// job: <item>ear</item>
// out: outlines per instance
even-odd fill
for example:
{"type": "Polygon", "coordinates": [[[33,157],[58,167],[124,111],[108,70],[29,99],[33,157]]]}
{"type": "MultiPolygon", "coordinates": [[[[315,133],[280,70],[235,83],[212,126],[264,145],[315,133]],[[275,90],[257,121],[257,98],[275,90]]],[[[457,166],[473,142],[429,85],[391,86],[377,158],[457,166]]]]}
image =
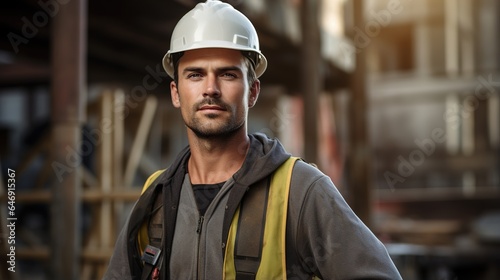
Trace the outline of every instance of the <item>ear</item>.
{"type": "Polygon", "coordinates": [[[180,100],[178,91],[176,83],[173,81],[171,81],[170,86],[170,90],[172,103],[175,108],[180,108],[180,100]]]}
{"type": "Polygon", "coordinates": [[[249,95],[248,107],[251,108],[255,105],[259,96],[260,92],[260,82],[259,80],[255,80],[253,84],[251,85],[249,95]]]}

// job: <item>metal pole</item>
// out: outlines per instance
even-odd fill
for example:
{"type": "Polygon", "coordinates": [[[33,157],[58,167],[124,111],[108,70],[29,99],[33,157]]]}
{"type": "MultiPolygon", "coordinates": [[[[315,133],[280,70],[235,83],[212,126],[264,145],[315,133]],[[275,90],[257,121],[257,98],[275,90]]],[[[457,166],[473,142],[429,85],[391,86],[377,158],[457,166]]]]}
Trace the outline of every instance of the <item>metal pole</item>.
{"type": "Polygon", "coordinates": [[[87,0],[70,0],[60,4],[52,23],[52,79],[51,83],[52,97],[52,166],[56,176],[56,180],[53,186],[52,213],[52,236],[51,243],[52,253],[51,264],[52,272],[51,279],[79,279],[79,273],[81,246],[81,235],[79,230],[81,215],[81,189],[82,175],[81,171],[82,143],[82,125],[85,119],[86,95],[86,20],[87,0]]]}
{"type": "Polygon", "coordinates": [[[321,43],[319,21],[318,23],[320,1],[316,0],[302,1],[301,17],[302,35],[303,46],[301,49],[301,56],[302,60],[301,67],[301,91],[303,96],[304,108],[304,154],[305,160],[309,162],[318,163],[318,105],[319,95],[321,91],[321,83],[323,80],[320,70],[321,64],[321,43]]]}

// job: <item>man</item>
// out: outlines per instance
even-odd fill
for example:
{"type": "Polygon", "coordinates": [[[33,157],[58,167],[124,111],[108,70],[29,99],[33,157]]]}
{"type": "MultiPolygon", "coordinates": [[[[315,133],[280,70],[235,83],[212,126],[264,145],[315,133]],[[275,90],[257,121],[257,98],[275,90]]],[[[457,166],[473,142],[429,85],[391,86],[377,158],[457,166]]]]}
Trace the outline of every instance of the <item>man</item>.
{"type": "Polygon", "coordinates": [[[247,135],[247,111],[256,104],[260,91],[259,77],[266,69],[267,61],[260,51],[256,31],[248,19],[228,4],[217,1],[208,1],[199,4],[182,18],[174,29],[170,48],[163,61],[165,69],[174,80],[170,86],[172,103],[180,112],[186,125],[189,144],[166,171],[156,172],[146,183],[143,192],[119,237],[105,279],[310,279],[314,276],[324,279],[401,279],[384,246],[356,216],[348,206],[329,178],[314,167],[289,155],[277,140],[270,139],[261,134],[247,135]]]}

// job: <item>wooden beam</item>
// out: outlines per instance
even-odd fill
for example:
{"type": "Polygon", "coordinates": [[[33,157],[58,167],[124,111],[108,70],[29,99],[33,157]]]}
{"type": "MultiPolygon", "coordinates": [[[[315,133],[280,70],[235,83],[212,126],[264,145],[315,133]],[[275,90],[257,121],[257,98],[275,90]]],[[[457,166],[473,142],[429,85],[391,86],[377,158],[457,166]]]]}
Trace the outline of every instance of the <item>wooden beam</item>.
{"type": "MultiPolygon", "coordinates": [[[[102,140],[99,148],[100,168],[99,175],[101,186],[101,191],[105,194],[111,193],[113,186],[113,136],[114,130],[113,113],[114,93],[110,90],[103,91],[101,107],[101,121],[102,140]],[[111,127],[107,127],[110,123],[111,127]]],[[[112,201],[103,201],[100,207],[99,223],[97,227],[99,230],[100,242],[99,246],[106,248],[111,246],[112,238],[113,240],[112,226],[113,224],[112,201]]]]}
{"type": "Polygon", "coordinates": [[[477,38],[475,34],[477,31],[475,24],[474,13],[475,12],[474,5],[476,1],[470,0],[462,0],[457,2],[458,8],[458,21],[459,43],[459,49],[460,51],[459,58],[461,66],[461,73],[463,76],[474,77],[475,72],[476,68],[476,55],[477,53],[475,44],[477,38]]]}
{"type": "Polygon", "coordinates": [[[144,148],[152,125],[157,107],[158,102],[155,96],[151,96],[146,99],[146,101],[141,118],[133,144],[131,149],[130,154],[125,171],[124,183],[126,187],[132,185],[134,177],[138,168],[141,156],[144,152],[144,148]]]}
{"type": "MultiPolygon", "coordinates": [[[[46,246],[36,246],[34,247],[19,248],[17,252],[16,251],[16,256],[20,259],[27,259],[46,260],[51,257],[51,249],[46,246]]],[[[94,262],[104,262],[108,260],[111,256],[114,250],[111,249],[87,249],[82,251],[81,256],[82,259],[87,261],[94,262]]]]}
{"type": "Polygon", "coordinates": [[[93,202],[97,202],[105,200],[110,200],[121,201],[134,202],[139,198],[141,190],[140,188],[136,188],[133,190],[120,190],[112,192],[108,192],[104,193],[100,191],[85,191],[82,197],[83,201],[92,203],[93,202]]]}
{"type": "Polygon", "coordinates": [[[444,11],[445,25],[445,53],[445,68],[447,75],[452,77],[459,75],[459,32],[458,19],[459,15],[458,6],[458,0],[444,0],[445,7],[444,11]]]}
{"type": "Polygon", "coordinates": [[[20,259],[28,259],[45,260],[49,259],[50,255],[51,255],[51,251],[48,247],[44,246],[38,246],[40,247],[19,248],[17,255],[20,259]]]}
{"type": "Polygon", "coordinates": [[[82,254],[82,258],[89,261],[96,262],[104,262],[110,259],[111,256],[113,252],[113,249],[109,248],[111,249],[89,249],[83,250],[82,254]]]}
{"type": "MultiPolygon", "coordinates": [[[[84,202],[94,203],[103,201],[108,200],[113,200],[127,202],[133,202],[139,198],[141,190],[138,186],[130,189],[124,190],[119,189],[112,192],[104,192],[100,190],[87,190],[81,193],[81,200],[84,202]]],[[[42,203],[49,203],[53,200],[53,196],[51,192],[42,190],[43,191],[36,191],[22,192],[16,193],[16,203],[24,204],[28,204],[33,203],[33,204],[42,203]]],[[[7,199],[7,196],[4,194],[0,194],[0,201],[4,203],[7,199]]],[[[123,185],[121,188],[123,189],[123,185]]]]}
{"type": "MultiPolygon", "coordinates": [[[[113,134],[113,175],[112,173],[113,189],[114,192],[123,192],[124,188],[123,181],[123,174],[124,170],[123,165],[124,154],[125,124],[125,120],[126,116],[125,111],[125,93],[121,88],[114,91],[113,118],[114,127],[113,134]]],[[[114,222],[113,226],[114,230],[112,245],[113,246],[116,240],[117,234],[122,226],[120,217],[123,215],[124,205],[123,200],[115,201],[113,210],[114,222]]]]}
{"type": "Polygon", "coordinates": [[[78,279],[79,273],[81,237],[80,231],[81,207],[80,195],[82,182],[81,175],[81,151],[82,125],[85,119],[85,107],[86,97],[85,93],[86,75],[86,20],[87,0],[73,0],[59,6],[59,12],[53,17],[51,42],[52,48],[52,79],[51,83],[52,97],[52,156],[54,169],[58,167],[60,172],[56,172],[57,180],[52,189],[51,247],[52,247],[51,267],[52,271],[51,279],[78,279]]]}
{"type": "MultiPolygon", "coordinates": [[[[366,225],[370,227],[371,218],[372,192],[371,187],[370,154],[370,150],[368,138],[367,115],[368,106],[366,92],[366,49],[362,49],[356,52],[356,59],[355,70],[351,76],[350,86],[351,96],[349,104],[349,141],[350,145],[347,157],[348,161],[347,168],[348,168],[347,181],[350,195],[346,198],[353,210],[366,225]]],[[[355,27],[363,29],[365,22],[363,18],[363,0],[354,0],[350,2],[353,7],[353,18],[355,27]]],[[[351,35],[354,41],[354,31],[351,35]]]]}
{"type": "MultiPolygon", "coordinates": [[[[29,190],[31,191],[24,191],[22,192],[20,191],[16,193],[16,203],[22,204],[37,203],[50,203],[52,199],[52,195],[51,191],[47,191],[43,190],[35,191],[29,190]]],[[[3,201],[7,201],[7,196],[5,195],[0,195],[0,201],[5,202],[3,201]]]]}

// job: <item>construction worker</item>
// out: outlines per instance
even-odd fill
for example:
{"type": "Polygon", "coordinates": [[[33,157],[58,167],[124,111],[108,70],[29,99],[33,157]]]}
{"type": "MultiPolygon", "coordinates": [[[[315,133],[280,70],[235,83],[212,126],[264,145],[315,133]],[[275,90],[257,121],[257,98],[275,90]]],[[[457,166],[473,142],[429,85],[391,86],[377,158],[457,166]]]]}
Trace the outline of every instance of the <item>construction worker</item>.
{"type": "Polygon", "coordinates": [[[198,4],[179,21],[173,32],[170,48],[163,60],[164,69],[173,79],[170,85],[172,104],[179,109],[186,126],[189,145],[181,151],[173,164],[165,170],[157,172],[148,179],[142,193],[118,238],[114,252],[104,279],[310,279],[314,277],[325,279],[401,279],[399,274],[383,245],[350,209],[330,179],[316,168],[290,155],[278,141],[261,134],[247,134],[248,111],[256,104],[260,91],[259,77],[264,73],[268,62],[259,49],[258,36],[252,23],[241,13],[228,4],[216,0],[198,4]]]}

